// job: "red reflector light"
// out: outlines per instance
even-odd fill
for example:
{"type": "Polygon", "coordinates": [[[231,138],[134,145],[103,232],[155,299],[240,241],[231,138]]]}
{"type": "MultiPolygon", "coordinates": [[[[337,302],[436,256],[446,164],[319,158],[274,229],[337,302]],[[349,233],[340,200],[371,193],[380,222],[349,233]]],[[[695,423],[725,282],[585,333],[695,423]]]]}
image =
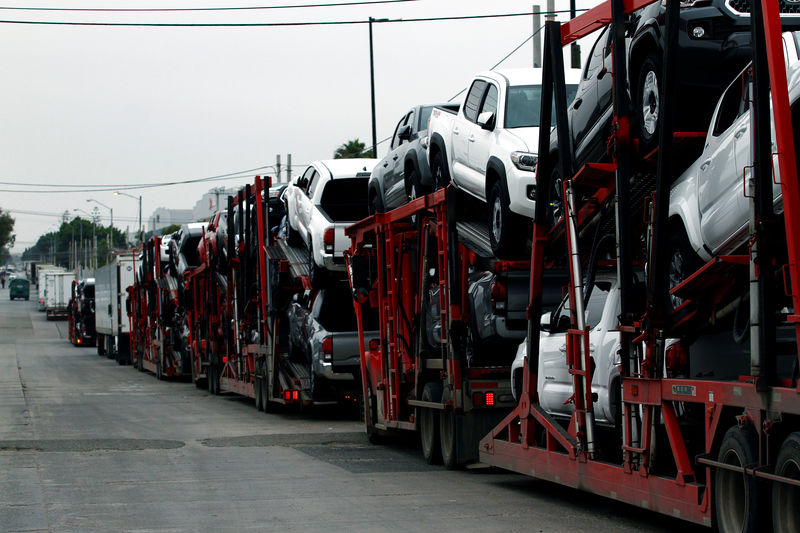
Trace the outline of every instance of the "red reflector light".
{"type": "Polygon", "coordinates": [[[222,359],[222,363],[225,364],[227,363],[227,358],[228,360],[227,356],[223,356],[222,359]]]}
{"type": "Polygon", "coordinates": [[[299,400],[299,391],[295,390],[296,391],[292,391],[292,399],[295,400],[299,400]]]}
{"type": "Polygon", "coordinates": [[[377,339],[370,339],[368,342],[368,347],[370,351],[377,351],[379,348],[379,340],[377,339]]]}
{"type": "Polygon", "coordinates": [[[323,339],[322,346],[322,350],[324,354],[332,354],[333,346],[333,344],[332,337],[326,337],[323,339]]]}
{"type": "Polygon", "coordinates": [[[287,391],[284,392],[284,397],[286,401],[290,401],[292,392],[287,390],[287,391]]]}
{"type": "Polygon", "coordinates": [[[484,405],[484,399],[482,393],[478,392],[474,392],[476,393],[473,393],[473,404],[475,407],[479,407],[484,405]]]}
{"type": "Polygon", "coordinates": [[[506,300],[507,296],[507,289],[505,283],[497,279],[491,283],[491,296],[492,300],[497,301],[502,301],[506,300]]]}
{"type": "Polygon", "coordinates": [[[325,230],[323,237],[324,245],[324,249],[326,253],[332,254],[334,251],[335,236],[333,227],[325,230]]]}
{"type": "Polygon", "coordinates": [[[491,407],[495,405],[495,397],[494,392],[487,392],[485,398],[487,407],[491,407]]]}

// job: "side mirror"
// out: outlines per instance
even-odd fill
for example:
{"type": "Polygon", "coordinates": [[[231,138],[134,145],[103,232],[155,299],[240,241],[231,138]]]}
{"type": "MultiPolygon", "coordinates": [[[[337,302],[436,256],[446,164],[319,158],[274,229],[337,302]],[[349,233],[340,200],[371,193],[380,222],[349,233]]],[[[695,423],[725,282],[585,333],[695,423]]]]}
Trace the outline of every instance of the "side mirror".
{"type": "Polygon", "coordinates": [[[481,113],[478,117],[477,124],[483,129],[490,131],[494,129],[495,123],[495,114],[489,111],[481,113]]]}
{"type": "Polygon", "coordinates": [[[404,141],[408,141],[411,138],[412,134],[412,130],[410,125],[404,125],[399,129],[398,134],[398,138],[404,141]]]}
{"type": "Polygon", "coordinates": [[[552,323],[552,312],[547,312],[542,315],[540,319],[540,329],[543,331],[550,332],[552,323]]]}

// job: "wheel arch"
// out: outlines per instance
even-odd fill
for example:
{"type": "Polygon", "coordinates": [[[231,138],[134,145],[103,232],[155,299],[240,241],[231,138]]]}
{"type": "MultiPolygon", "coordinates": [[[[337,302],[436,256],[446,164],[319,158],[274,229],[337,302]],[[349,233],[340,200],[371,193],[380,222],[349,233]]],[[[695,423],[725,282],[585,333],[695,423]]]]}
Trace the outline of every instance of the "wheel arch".
{"type": "Polygon", "coordinates": [[[501,189],[503,190],[506,197],[506,201],[510,201],[506,176],[505,166],[497,157],[492,156],[487,163],[485,178],[485,199],[488,204],[490,193],[495,183],[500,182],[502,186],[501,189]]]}
{"type": "Polygon", "coordinates": [[[631,96],[635,98],[635,91],[639,90],[635,85],[638,80],[643,60],[649,53],[654,52],[660,55],[661,53],[659,44],[660,38],[655,21],[651,21],[635,36],[631,45],[630,56],[628,66],[629,90],[631,96]]]}

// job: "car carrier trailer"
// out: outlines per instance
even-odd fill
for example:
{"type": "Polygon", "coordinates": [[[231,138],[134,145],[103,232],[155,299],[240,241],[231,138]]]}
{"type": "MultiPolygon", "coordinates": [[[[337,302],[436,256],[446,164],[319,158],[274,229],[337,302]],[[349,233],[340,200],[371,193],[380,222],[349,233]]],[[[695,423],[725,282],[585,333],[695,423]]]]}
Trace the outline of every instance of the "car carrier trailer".
{"type": "MultiPolygon", "coordinates": [[[[550,106],[542,106],[536,214],[534,219],[528,344],[522,395],[518,406],[480,442],[480,461],[726,531],[800,531],[800,349],[800,200],[796,156],[796,115],[789,106],[781,30],[796,29],[779,10],[789,4],[765,0],[749,3],[754,54],[752,96],[749,101],[755,159],[748,185],[752,217],[750,241],[738,255],[717,256],[670,290],[682,303],[674,308],[668,303],[669,241],[672,230],[667,214],[671,183],[685,136],[673,132],[672,119],[678,100],[673,86],[680,73],[675,56],[679,2],[668,0],[660,102],[661,126],[657,153],[639,154],[632,136],[626,83],[615,83],[613,160],[572,169],[570,148],[561,146],[558,162],[548,159],[551,116],[550,106]],[[589,336],[579,311],[573,311],[565,356],[573,378],[573,417],[566,423],[555,419],[541,406],[537,392],[539,318],[543,311],[540,288],[547,259],[555,248],[566,251],[571,274],[569,293],[573,310],[583,309],[583,270],[592,267],[593,239],[586,239],[590,222],[601,228],[608,220],[615,244],[621,307],[618,327],[622,338],[618,424],[613,433],[600,433],[593,420],[589,336]],[[750,362],[748,370],[728,381],[687,373],[699,356],[692,351],[736,291],[749,294],[750,362]],[[567,214],[556,229],[549,228],[546,209],[550,199],[552,168],[557,164],[561,176],[569,176],[562,189],[567,214]],[[780,167],[783,214],[774,212],[772,197],[773,161],[780,167]],[[635,265],[647,265],[647,290],[639,294],[631,282],[635,265]],[[687,351],[671,355],[664,350],[666,338],[677,338],[687,351]],[[650,194],[637,198],[632,191],[644,180],[650,180],[650,194]],[[770,148],[770,87],[776,144],[770,148]],[[786,354],[789,359],[788,372],[779,372],[777,361],[786,354]],[[792,342],[778,344],[778,332],[789,330],[792,342]]],[[[625,81],[625,15],[651,2],[610,0],[563,25],[547,23],[542,103],[555,98],[555,123],[559,139],[568,139],[562,47],[611,23],[613,75],[625,81]]]]}
{"type": "Polygon", "coordinates": [[[252,398],[259,410],[268,411],[279,405],[321,405],[335,403],[314,397],[311,385],[311,370],[308,364],[291,358],[287,346],[287,307],[294,295],[310,288],[307,251],[289,246],[284,238],[278,239],[271,233],[266,192],[269,181],[256,177],[254,184],[246,186],[235,195],[228,198],[227,223],[223,240],[217,239],[222,228],[214,228],[218,245],[223,244],[227,250],[201,254],[206,260],[187,277],[193,288],[193,301],[189,315],[193,332],[193,371],[199,379],[205,378],[211,393],[229,392],[252,398]]]}
{"type": "MultiPolygon", "coordinates": [[[[353,244],[347,255],[356,312],[363,340],[364,312],[378,310],[380,337],[361,341],[361,357],[365,428],[372,441],[395,430],[419,431],[423,455],[429,463],[442,461],[450,469],[478,460],[478,440],[514,407],[510,381],[510,367],[517,345],[525,333],[525,303],[527,299],[529,262],[493,258],[486,225],[481,221],[469,220],[465,214],[470,201],[453,188],[442,189],[386,213],[379,213],[347,228],[353,244]],[[486,271],[491,279],[491,308],[474,303],[490,301],[472,296],[473,280],[486,271]],[[480,339],[480,325],[494,321],[500,331],[507,330],[516,317],[518,333],[507,338],[480,339]],[[514,299],[521,314],[513,318],[514,299]]],[[[561,299],[561,284],[553,281],[549,287],[556,303],[561,299]]]]}

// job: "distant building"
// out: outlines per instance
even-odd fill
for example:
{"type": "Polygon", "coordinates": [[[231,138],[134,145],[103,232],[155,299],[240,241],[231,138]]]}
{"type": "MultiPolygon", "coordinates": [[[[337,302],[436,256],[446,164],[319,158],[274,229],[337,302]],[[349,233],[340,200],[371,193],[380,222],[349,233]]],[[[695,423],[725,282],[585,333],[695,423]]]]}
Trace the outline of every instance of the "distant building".
{"type": "Polygon", "coordinates": [[[201,197],[196,203],[192,211],[193,219],[197,221],[201,221],[209,219],[215,213],[219,210],[227,208],[227,197],[230,195],[235,195],[238,189],[232,188],[227,189],[222,187],[218,187],[210,190],[201,197]]]}
{"type": "Polygon", "coordinates": [[[146,229],[150,232],[154,232],[158,233],[163,228],[173,225],[181,225],[187,223],[193,222],[195,218],[191,209],[170,209],[159,206],[151,215],[148,220],[148,224],[146,229]]]}

